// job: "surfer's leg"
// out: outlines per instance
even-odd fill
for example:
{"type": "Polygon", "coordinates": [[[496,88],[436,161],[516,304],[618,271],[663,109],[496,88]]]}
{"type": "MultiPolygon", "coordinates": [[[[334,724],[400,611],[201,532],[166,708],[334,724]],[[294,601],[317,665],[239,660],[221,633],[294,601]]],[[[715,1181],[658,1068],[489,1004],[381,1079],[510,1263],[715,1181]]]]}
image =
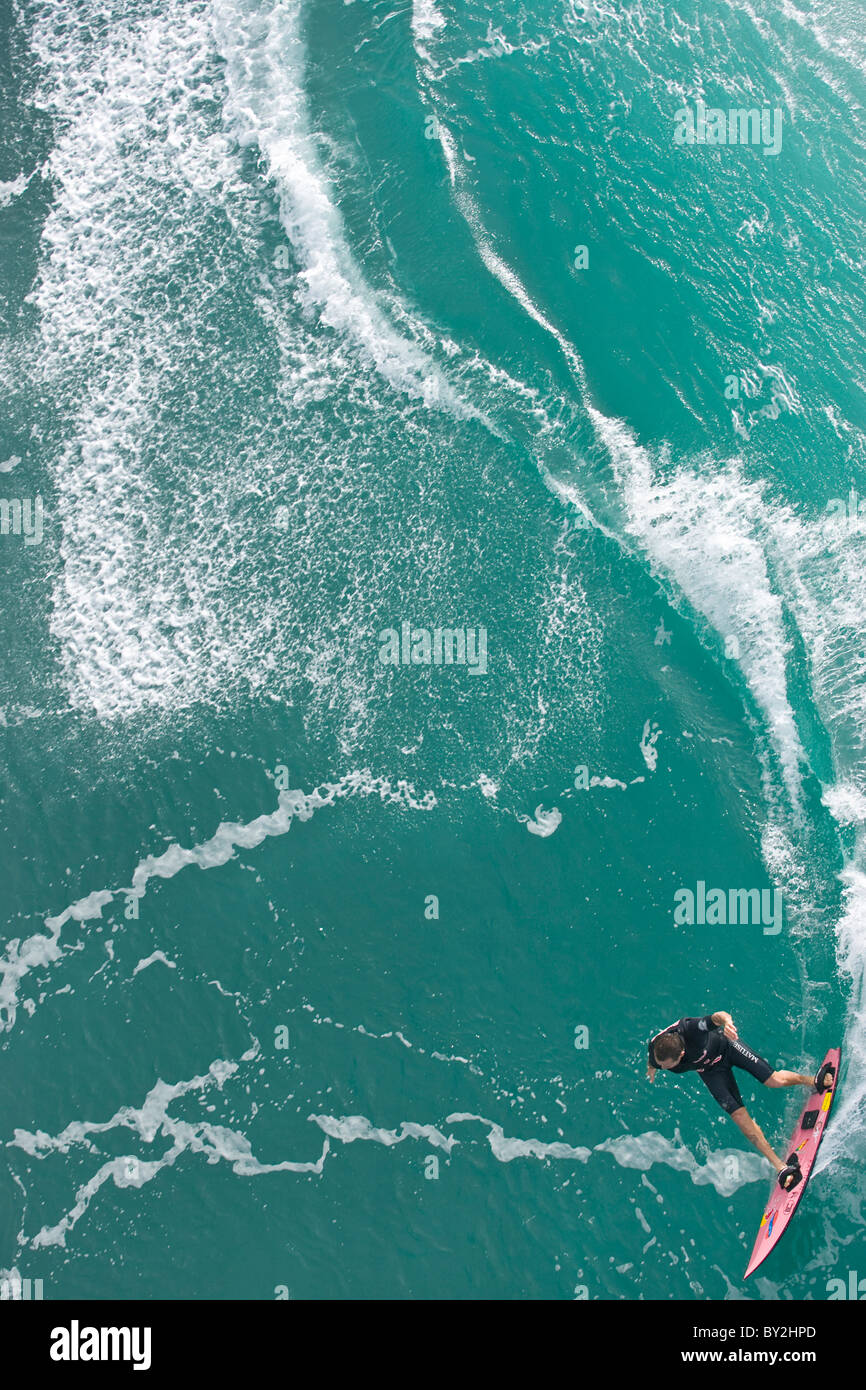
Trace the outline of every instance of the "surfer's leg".
{"type": "Polygon", "coordinates": [[[771,1148],[759,1126],[749,1114],[742,1104],[738,1109],[731,1113],[731,1117],[743,1134],[758,1151],[771,1162],[775,1170],[779,1173],[785,1166],[784,1162],[775,1151],[771,1148]]]}
{"type": "Polygon", "coordinates": [[[726,1112],[753,1146],[772,1163],[778,1173],[784,1166],[783,1161],[770,1146],[760,1128],[746,1110],[731,1068],[717,1064],[711,1069],[700,1074],[704,1082],[717,1102],[726,1112]]]}
{"type": "Polygon", "coordinates": [[[764,1084],[772,1088],[796,1085],[806,1085],[814,1088],[815,1077],[784,1070],[778,1070],[772,1072],[764,1084]]]}
{"type": "Polygon", "coordinates": [[[758,1081],[771,1088],[783,1087],[801,1084],[814,1086],[814,1078],[786,1070],[774,1070],[764,1058],[753,1052],[738,1040],[729,1040],[727,1050],[727,1058],[731,1064],[747,1071],[758,1081]]]}

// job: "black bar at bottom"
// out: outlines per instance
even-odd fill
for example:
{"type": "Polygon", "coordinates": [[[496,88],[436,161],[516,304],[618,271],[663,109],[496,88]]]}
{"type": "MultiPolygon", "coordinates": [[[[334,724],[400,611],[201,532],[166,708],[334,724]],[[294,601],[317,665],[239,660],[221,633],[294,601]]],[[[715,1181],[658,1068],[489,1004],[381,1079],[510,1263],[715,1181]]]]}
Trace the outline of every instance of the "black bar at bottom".
{"type": "Polygon", "coordinates": [[[541,1370],[556,1347],[557,1357],[592,1354],[594,1370],[638,1374],[717,1365],[723,1368],[758,1367],[782,1374],[791,1366],[838,1370],[850,1364],[861,1343],[864,1326],[863,1309],[845,1302],[584,1302],[555,1304],[445,1301],[380,1305],[374,1302],[0,1302],[0,1337],[26,1368],[54,1380],[82,1373],[91,1378],[102,1369],[155,1376],[217,1373],[223,1382],[234,1373],[256,1374],[274,1363],[300,1370],[298,1357],[305,1353],[332,1375],[343,1360],[348,1371],[407,1368],[420,1356],[419,1369],[447,1368],[460,1340],[462,1373],[477,1359],[487,1375],[501,1357],[505,1370],[514,1373],[513,1357],[521,1351],[541,1370]],[[559,1341],[563,1335],[580,1339],[570,1344],[559,1341]]]}

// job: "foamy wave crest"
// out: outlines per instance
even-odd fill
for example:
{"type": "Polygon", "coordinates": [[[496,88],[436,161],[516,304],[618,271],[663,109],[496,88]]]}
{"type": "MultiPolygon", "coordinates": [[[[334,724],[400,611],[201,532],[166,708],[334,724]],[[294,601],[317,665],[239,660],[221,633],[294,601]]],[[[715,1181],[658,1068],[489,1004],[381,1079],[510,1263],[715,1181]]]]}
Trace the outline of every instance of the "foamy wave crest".
{"type": "Polygon", "coordinates": [[[863,644],[863,614],[866,609],[866,518],[847,508],[842,511],[837,502],[812,519],[805,519],[776,508],[766,516],[775,551],[779,576],[808,658],[811,694],[830,739],[836,781],[823,789],[822,802],[839,827],[848,860],[840,878],[843,888],[842,910],[836,926],[837,959],[849,992],[843,1052],[843,1085],[818,1162],[822,1168],[842,1154],[862,1158],[866,1097],[866,655],[863,644]]]}
{"type": "Polygon", "coordinates": [[[281,198],[281,220],[301,262],[300,293],[307,306],[319,312],[322,322],[353,340],[388,384],[431,407],[445,409],[468,418],[479,413],[460,399],[435,364],[418,345],[396,333],[353,261],[325,173],[319,166],[311,130],[303,85],[305,57],[299,0],[290,0],[278,6],[239,5],[233,0],[214,0],[214,31],[225,63],[228,94],[225,111],[227,125],[242,145],[256,145],[281,198]]]}
{"type": "Polygon", "coordinates": [[[654,474],[650,457],[623,422],[610,419],[590,406],[590,414],[598,434],[610,454],[626,507],[628,532],[642,543],[655,570],[673,581],[695,610],[703,616],[725,644],[732,638],[737,661],[767,726],[793,807],[800,808],[804,754],[788,694],[787,659],[790,643],[785,633],[782,602],[772,583],[759,524],[766,512],[762,488],[746,481],[735,462],[716,474],[682,469],[665,478],[654,474]]]}
{"type": "Polygon", "coordinates": [[[835,1102],[833,1116],[816,1163],[816,1172],[827,1167],[840,1157],[854,1158],[862,1162],[866,1148],[866,872],[849,865],[840,876],[844,886],[843,911],[837,929],[837,948],[840,969],[848,980],[850,992],[849,1009],[843,1051],[843,1080],[839,1098],[835,1102]]]}
{"type": "Polygon", "coordinates": [[[420,56],[427,56],[422,46],[446,26],[446,19],[437,8],[433,0],[413,0],[411,21],[413,34],[420,56]]]}
{"type": "Polygon", "coordinates": [[[598,432],[610,452],[626,504],[628,530],[641,541],[656,571],[672,579],[694,608],[707,619],[741,669],[770,736],[795,815],[793,827],[782,822],[779,807],[773,805],[762,838],[762,853],[773,878],[784,883],[789,906],[807,916],[815,894],[814,868],[803,860],[796,831],[802,809],[802,769],[806,760],[788,690],[789,642],[784,621],[794,623],[807,661],[807,693],[829,735],[837,781],[823,790],[823,803],[842,830],[854,831],[857,849],[842,875],[846,903],[837,927],[838,957],[851,988],[845,1045],[846,1087],[835,1127],[839,1144],[857,1130],[866,1092],[866,1018],[863,1011],[866,974],[866,899],[866,659],[862,638],[862,615],[866,607],[866,519],[832,498],[817,516],[805,516],[771,499],[765,485],[746,480],[736,462],[716,472],[680,469],[663,476],[654,474],[651,462],[625,425],[590,410],[598,432]]]}

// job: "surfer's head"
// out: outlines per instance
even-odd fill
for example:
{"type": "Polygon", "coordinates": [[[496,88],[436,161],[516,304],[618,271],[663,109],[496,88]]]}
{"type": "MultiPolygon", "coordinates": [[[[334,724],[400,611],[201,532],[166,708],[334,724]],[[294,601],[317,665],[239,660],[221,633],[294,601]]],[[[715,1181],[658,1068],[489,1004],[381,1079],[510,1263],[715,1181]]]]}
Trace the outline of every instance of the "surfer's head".
{"type": "Polygon", "coordinates": [[[676,1066],[683,1057],[685,1050],[684,1041],[679,1033],[673,1031],[663,1033],[656,1041],[654,1045],[654,1053],[658,1066],[665,1069],[670,1069],[676,1066]]]}

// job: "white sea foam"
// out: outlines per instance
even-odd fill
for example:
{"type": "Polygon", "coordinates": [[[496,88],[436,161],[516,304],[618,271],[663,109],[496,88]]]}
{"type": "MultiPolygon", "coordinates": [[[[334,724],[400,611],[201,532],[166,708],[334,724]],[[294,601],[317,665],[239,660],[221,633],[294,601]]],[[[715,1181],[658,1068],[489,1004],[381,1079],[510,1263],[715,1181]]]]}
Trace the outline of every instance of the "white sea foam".
{"type": "Polygon", "coordinates": [[[440,1148],[449,1154],[458,1140],[452,1136],[446,1136],[434,1125],[403,1122],[397,1129],[389,1130],[374,1126],[364,1116],[345,1116],[339,1119],[331,1116],[311,1114],[308,1118],[328,1136],[346,1145],[359,1140],[373,1142],[389,1147],[400,1143],[407,1139],[423,1140],[433,1147],[440,1148]]]}
{"type": "MultiPolygon", "coordinates": [[[[321,1174],[330,1148],[326,1137],[318,1159],[262,1163],[256,1158],[244,1133],[207,1122],[191,1123],[173,1118],[168,1112],[173,1102],[187,1094],[221,1087],[239,1070],[239,1062],[215,1061],[205,1075],[171,1085],[160,1080],[150,1090],[140,1108],[124,1106],[106,1121],[72,1121],[56,1136],[16,1128],[8,1145],[38,1159],[79,1146],[92,1153],[99,1151],[92,1138],[121,1127],[133,1131],[142,1143],[149,1145],[162,1138],[172,1141],[158,1159],[144,1159],[136,1154],[121,1155],[103,1163],[77,1191],[73,1206],[55,1225],[42,1227],[32,1238],[19,1234],[19,1244],[35,1248],[66,1245],[67,1236],[86,1212],[93,1198],[105,1184],[112,1181],[117,1188],[142,1188],[187,1152],[204,1156],[208,1163],[227,1162],[238,1176],[249,1177],[282,1172],[321,1174]]],[[[257,1044],[242,1055],[241,1062],[250,1062],[259,1055],[257,1044]]]]}
{"type": "Polygon", "coordinates": [[[322,322],[353,340],[389,384],[428,406],[468,417],[479,413],[460,399],[435,363],[417,345],[396,332],[365,282],[349,251],[340,215],[318,159],[309,120],[303,82],[306,59],[300,24],[301,0],[288,0],[275,7],[240,6],[233,0],[214,0],[214,32],[226,66],[228,97],[225,110],[227,125],[242,145],[255,144],[264,157],[268,173],[281,197],[281,220],[302,264],[300,287],[305,302],[319,313],[322,322]]]}
{"type": "MultiPolygon", "coordinates": [[[[432,98],[432,87],[435,76],[429,62],[429,50],[425,47],[418,52],[423,61],[419,76],[420,93],[435,121],[434,129],[445,159],[453,192],[454,205],[469,229],[483,264],[521,308],[523,312],[557,343],[583,397],[587,397],[587,382],[582,360],[568,339],[538,306],[515,270],[496,249],[485,227],[478,201],[471,192],[453,133],[432,98]]],[[[586,503],[572,483],[570,499],[592,525],[598,524],[586,503]]],[[[555,489],[557,484],[539,461],[539,467],[548,486],[555,489]]],[[[501,51],[513,51],[507,43],[501,51]]],[[[416,5],[427,0],[415,0],[416,5]]]]}
{"type": "Polygon", "coordinates": [[[526,824],[527,829],[531,834],[541,837],[547,837],[553,834],[558,827],[562,820],[562,814],[555,806],[548,811],[544,810],[543,805],[538,805],[535,810],[533,819],[523,814],[519,814],[517,819],[526,824]]]}
{"type": "Polygon", "coordinates": [[[32,298],[39,312],[39,369],[48,387],[70,394],[63,449],[55,464],[55,512],[61,528],[61,570],[55,585],[51,622],[72,703],[105,718],[131,713],[147,702],[194,698],[205,685],[205,673],[229,661],[217,620],[200,594],[185,590],[169,549],[142,541],[158,524],[160,510],[140,454],[152,400],[159,397],[161,372],[173,364],[171,333],[187,331],[160,310],[142,310],[151,283],[171,258],[178,258],[238,178],[239,162],[222,132],[212,130],[196,96],[212,73],[213,55],[204,0],[113,8],[83,0],[80,5],[36,4],[29,40],[45,78],[37,100],[51,115],[59,136],[49,159],[53,199],[42,233],[42,258],[32,298]]]}
{"type": "Polygon", "coordinates": [[[700,1163],[691,1151],[677,1138],[677,1142],[672,1142],[660,1133],[651,1131],[641,1135],[623,1135],[596,1145],[596,1151],[609,1153],[621,1166],[646,1171],[657,1163],[688,1174],[694,1184],[699,1186],[710,1185],[723,1197],[730,1196],[742,1186],[750,1182],[767,1181],[771,1171],[768,1162],[758,1154],[736,1149],[724,1149],[709,1153],[704,1163],[700,1163]]]}
{"type": "Polygon", "coordinates": [[[837,928],[839,956],[851,988],[845,1047],[850,1107],[841,1107],[835,1126],[837,1144],[853,1136],[866,1091],[866,1012],[863,995],[866,972],[866,913],[861,896],[866,855],[866,664],[862,636],[862,616],[866,608],[866,518],[830,507],[810,518],[771,498],[765,485],[747,481],[736,461],[718,470],[684,468],[654,473],[649,456],[623,424],[590,412],[615,464],[628,510],[628,527],[645,547],[655,569],[671,579],[723,640],[736,638],[734,663],[742,672],[768,729],[796,817],[791,826],[784,823],[773,805],[762,838],[762,852],[772,877],[783,884],[789,904],[808,909],[813,874],[798,850],[796,825],[802,802],[802,770],[805,758],[788,692],[789,643],[782,613],[794,621],[805,654],[811,695],[830,737],[837,778],[823,793],[823,802],[840,826],[856,832],[857,850],[844,875],[845,907],[837,928]]]}
{"type": "MultiPolygon", "coordinates": [[[[76,1148],[98,1156],[100,1135],[119,1129],[130,1129],[145,1146],[164,1138],[171,1143],[158,1158],[143,1158],[138,1154],[124,1154],[102,1163],[77,1190],[74,1205],[60,1220],[29,1237],[19,1233],[19,1245],[32,1247],[65,1246],[67,1236],[86,1212],[96,1194],[108,1181],[122,1189],[140,1189],[187,1153],[202,1155],[208,1163],[227,1162],[237,1176],[250,1177],[281,1172],[322,1174],[333,1141],[347,1146],[360,1141],[392,1148],[409,1140],[419,1141],[450,1156],[461,1141],[435,1124],[406,1121],[391,1129],[375,1125],[367,1117],[312,1114],[307,1118],[326,1136],[318,1158],[264,1163],[254,1156],[250,1142],[241,1131],[206,1122],[191,1123],[171,1116],[168,1109],[183,1096],[223,1086],[239,1072],[241,1064],[255,1061],[260,1055],[257,1042],[236,1062],[216,1060],[204,1075],[173,1084],[157,1081],[140,1107],[124,1106],[106,1121],[73,1121],[56,1135],[16,1128],[9,1145],[38,1160],[76,1148]]],[[[502,1124],[471,1112],[456,1112],[446,1116],[445,1125],[482,1125],[492,1156],[502,1164],[531,1159],[543,1162],[588,1163],[595,1153],[608,1154],[623,1167],[645,1172],[658,1163],[686,1173],[696,1185],[711,1185],[725,1198],[748,1182],[767,1180],[768,1164],[755,1153],[727,1149],[709,1153],[701,1164],[676,1135],[674,1142],[657,1132],[620,1135],[589,1148],[560,1139],[546,1140],[506,1135],[502,1124]]]]}
{"type": "Polygon", "coordinates": [[[591,1150],[582,1146],[572,1146],[563,1141],[542,1141],[535,1139],[522,1139],[506,1136],[501,1125],[484,1117],[465,1112],[457,1112],[447,1117],[447,1123],[451,1124],[472,1122],[484,1125],[488,1130],[488,1142],[492,1152],[499,1162],[508,1163],[520,1158],[557,1159],[587,1162],[591,1155],[591,1150]]]}
{"type": "Polygon", "coordinates": [[[854,66],[862,74],[866,75],[866,38],[862,24],[853,27],[835,4],[826,5],[826,13],[822,15],[820,5],[810,4],[808,10],[804,10],[790,0],[781,0],[781,11],[785,17],[792,20],[809,34],[825,52],[854,66]],[[855,51],[854,40],[860,43],[860,52],[855,51]]]}
{"type": "Polygon", "coordinates": [[[844,887],[843,910],[837,929],[837,944],[839,965],[849,989],[849,1009],[843,1048],[842,1084],[839,1097],[835,1100],[833,1115],[816,1162],[816,1172],[828,1167],[838,1158],[844,1156],[861,1163],[866,1153],[866,1021],[866,872],[849,864],[840,876],[844,887]]]}
{"type": "MultiPolygon", "coordinates": [[[[860,91],[844,79],[839,71],[838,60],[843,60],[862,72],[866,71],[866,52],[863,47],[862,26],[853,25],[839,13],[827,16],[828,23],[821,24],[817,5],[811,4],[811,14],[805,14],[787,0],[782,0],[781,14],[795,23],[814,40],[823,53],[835,61],[830,64],[820,60],[799,35],[792,42],[781,36],[779,25],[771,25],[768,16],[758,13],[749,0],[736,0],[732,7],[739,13],[747,15],[769,50],[774,49],[782,54],[791,73],[805,68],[816,76],[852,111],[861,107],[860,91]],[[861,51],[857,53],[854,41],[859,39],[861,51]]],[[[799,104],[780,66],[774,75],[785,100],[785,109],[796,116],[799,104]]],[[[802,89],[802,81],[794,86],[798,94],[802,89]]]]}
{"type": "Polygon", "coordinates": [[[640,745],[640,749],[647,768],[651,772],[655,772],[657,766],[658,754],[656,744],[662,732],[661,728],[648,719],[644,725],[640,745]]]}
{"type": "Polygon", "coordinates": [[[84,922],[101,918],[103,910],[117,898],[142,900],[152,879],[169,879],[188,866],[208,869],[224,865],[234,857],[236,849],[253,849],[270,837],[286,834],[295,819],[306,822],[319,808],[353,796],[378,796],[382,802],[426,811],[438,804],[431,790],[418,797],[413,787],[404,780],[393,782],[365,771],[353,771],[335,783],[323,783],[308,794],[299,789],[279,791],[277,809],[248,823],[222,822],[208,841],[189,847],[174,844],[157,856],[148,855],[135,866],[129,887],[97,890],[44,920],[49,934],[38,933],[23,941],[11,940],[0,963],[0,1018],[8,1031],[15,1023],[21,981],[33,970],[51,965],[62,956],[61,931],[68,921],[84,922]]]}
{"type": "Polygon", "coordinates": [[[60,539],[50,623],[70,704],[105,721],[230,699],[237,690],[284,697],[295,681],[312,688],[308,718],[324,710],[346,756],[369,731],[371,679],[354,640],[373,607],[382,564],[356,545],[352,580],[336,613],[317,600],[332,555],[366,524],[365,538],[376,535],[364,472],[364,410],[394,419],[408,406],[382,389],[381,377],[415,399],[413,415],[477,414],[458,399],[436,362],[436,338],[397,304],[382,308],[353,261],[306,111],[299,5],[235,6],[232,0],[144,0],[135,7],[118,0],[35,0],[30,39],[45,80],[37,101],[50,113],[58,136],[50,160],[53,200],[43,228],[41,262],[32,298],[40,317],[35,369],[63,415],[63,447],[52,461],[60,539]],[[200,342],[230,294],[248,308],[255,331],[275,348],[281,369],[254,436],[222,436],[218,408],[196,384],[200,428],[212,435],[204,457],[196,427],[175,429],[165,418],[165,400],[206,376],[207,354],[200,342]],[[285,286],[261,283],[262,231],[272,196],[266,180],[251,180],[243,142],[260,148],[293,241],[300,272],[291,283],[324,330],[280,299],[285,286]],[[331,393],[345,423],[339,453],[300,408],[331,393]],[[304,565],[285,565],[270,525],[285,492],[284,520],[304,565]],[[183,315],[163,287],[175,264],[185,290],[183,315]],[[250,500],[275,497],[271,517],[250,500]],[[212,236],[216,223],[231,230],[230,239],[212,236]],[[256,527],[258,567],[248,541],[256,527]]]}
{"type": "Polygon", "coordinates": [[[433,0],[413,0],[411,22],[413,35],[416,41],[422,43],[433,38],[439,31],[445,28],[446,22],[445,18],[437,8],[433,0]]]}
{"type": "MultiPolygon", "coordinates": [[[[673,1141],[655,1131],[634,1135],[619,1135],[594,1146],[573,1145],[562,1139],[545,1140],[507,1135],[502,1125],[486,1117],[469,1112],[455,1112],[446,1116],[445,1125],[481,1125],[487,1130],[486,1138],[493,1156],[502,1164],[528,1159],[586,1164],[595,1153],[610,1155],[620,1166],[646,1172],[655,1165],[663,1165],[687,1174],[696,1186],[713,1186],[720,1196],[728,1197],[747,1183],[765,1181],[772,1175],[768,1162],[756,1153],[738,1149],[723,1149],[709,1152],[702,1163],[684,1144],[677,1132],[673,1141]]],[[[435,1126],[404,1123],[394,1130],[381,1129],[362,1116],[341,1117],[313,1115],[311,1119],[333,1140],[350,1144],[360,1139],[391,1147],[407,1138],[423,1138],[435,1146],[451,1151],[458,1141],[435,1126]]]]}
{"type": "Polygon", "coordinates": [[[866,1012],[863,995],[866,972],[866,915],[862,894],[866,861],[866,661],[862,638],[862,616],[866,608],[866,519],[830,508],[809,519],[771,498],[765,485],[747,481],[736,461],[719,470],[681,468],[655,474],[648,456],[624,425],[591,412],[614,461],[628,510],[628,527],[645,547],[655,569],[670,578],[722,639],[736,638],[734,663],[741,669],[775,748],[796,819],[786,825],[773,805],[762,836],[762,852],[772,877],[783,884],[789,905],[808,910],[813,874],[798,850],[796,828],[802,807],[802,773],[805,757],[788,692],[788,662],[791,645],[785,631],[783,612],[794,621],[805,654],[811,695],[830,738],[838,779],[823,791],[823,802],[840,826],[855,831],[858,849],[843,875],[845,907],[837,928],[839,956],[851,989],[845,1045],[850,1106],[841,1106],[835,1127],[837,1145],[854,1136],[866,1092],[866,1012]]]}
{"type": "MultiPolygon", "coordinates": [[[[803,518],[772,498],[770,487],[747,479],[738,459],[719,466],[706,459],[675,470],[663,453],[656,461],[638,443],[626,425],[591,408],[580,358],[493,246],[471,193],[455,136],[439,117],[438,128],[457,208],[467,221],[484,264],[532,320],[558,341],[578,383],[597,433],[613,460],[627,511],[626,539],[637,538],[657,573],[664,576],[709,625],[709,639],[731,659],[727,670],[741,673],[765,725],[795,819],[786,824],[773,795],[761,846],[769,869],[799,906],[807,906],[812,877],[799,852],[797,826],[802,825],[804,752],[789,689],[789,623],[793,617],[806,654],[814,698],[832,740],[838,780],[824,791],[824,803],[842,827],[866,831],[866,665],[862,637],[862,615],[866,607],[866,546],[863,519],[803,518]]],[[[862,982],[866,965],[866,922],[859,901],[859,875],[866,862],[861,849],[844,876],[847,906],[838,927],[840,958],[854,983],[846,1049],[858,1075],[864,1075],[862,982]]],[[[863,68],[862,56],[837,3],[821,4],[804,11],[795,0],[782,0],[781,15],[809,33],[825,54],[863,68]]],[[[792,375],[777,366],[756,364],[754,389],[771,392],[770,404],[757,400],[753,415],[766,419],[803,410],[792,375]]],[[[814,61],[808,45],[789,37],[775,19],[745,8],[770,45],[781,46],[792,70],[803,59],[837,93],[848,90],[829,65],[814,61]]],[[[586,513],[586,504],[577,485],[542,469],[546,484],[566,502],[586,513]]],[[[642,742],[642,753],[651,772],[658,761],[654,740],[642,742]]],[[[435,76],[427,70],[422,88],[427,98],[435,76]]],[[[793,93],[787,92],[787,110],[796,111],[793,93]]]]}
{"type": "MultiPolygon", "coordinates": [[[[476,199],[463,186],[458,186],[454,195],[456,204],[471,232],[481,259],[486,267],[532,320],[556,341],[572,373],[582,396],[587,394],[586,376],[582,360],[570,342],[535,303],[516,272],[494,248],[486,231],[476,199]]],[[[453,157],[454,143],[441,121],[438,127],[449,139],[453,157]]],[[[452,181],[459,184],[455,171],[452,181]]],[[[454,160],[454,170],[459,167],[454,160]]]]}
{"type": "Polygon", "coordinates": [[[866,792],[859,786],[850,782],[843,782],[824,788],[822,799],[823,803],[840,826],[866,826],[866,792]]]}
{"type": "Polygon", "coordinates": [[[158,962],[173,970],[177,969],[176,963],[168,959],[164,953],[160,950],[155,950],[149,957],[139,960],[131,973],[135,976],[152,965],[158,962]]]}
{"type": "Polygon", "coordinates": [[[14,179],[10,181],[0,181],[0,208],[7,207],[25,191],[38,169],[34,169],[30,174],[21,173],[14,179]]]}
{"type": "Polygon", "coordinates": [[[845,833],[850,857],[840,877],[843,888],[842,912],[836,927],[837,955],[849,995],[843,1054],[843,1085],[818,1163],[823,1168],[842,1153],[862,1158],[864,1122],[866,1118],[866,655],[863,644],[863,614],[866,609],[866,517],[825,511],[809,522],[776,508],[765,518],[776,556],[778,573],[806,651],[813,698],[831,741],[835,781],[823,789],[822,802],[845,833]]]}
{"type": "Polygon", "coordinates": [[[671,474],[654,473],[649,453],[638,444],[628,427],[590,407],[591,419],[610,454],[627,509],[627,530],[642,543],[655,570],[669,578],[722,639],[735,638],[739,665],[767,725],[793,807],[799,808],[802,794],[801,766],[804,756],[788,692],[786,660],[790,645],[785,633],[781,598],[773,587],[759,526],[767,510],[760,485],[746,481],[735,461],[716,473],[683,468],[671,474]]]}

